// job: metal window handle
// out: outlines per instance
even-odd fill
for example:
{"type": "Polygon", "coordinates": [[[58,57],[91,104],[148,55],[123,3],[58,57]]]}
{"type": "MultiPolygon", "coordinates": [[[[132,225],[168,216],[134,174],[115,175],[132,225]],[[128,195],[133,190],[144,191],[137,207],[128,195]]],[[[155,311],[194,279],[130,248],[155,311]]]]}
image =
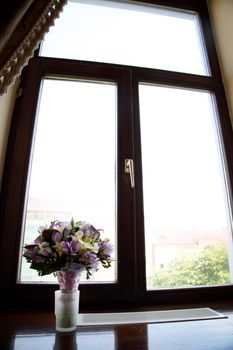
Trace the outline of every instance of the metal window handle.
{"type": "Polygon", "coordinates": [[[125,173],[129,173],[130,177],[131,187],[134,188],[135,186],[134,171],[134,164],[132,159],[125,159],[125,173]]]}

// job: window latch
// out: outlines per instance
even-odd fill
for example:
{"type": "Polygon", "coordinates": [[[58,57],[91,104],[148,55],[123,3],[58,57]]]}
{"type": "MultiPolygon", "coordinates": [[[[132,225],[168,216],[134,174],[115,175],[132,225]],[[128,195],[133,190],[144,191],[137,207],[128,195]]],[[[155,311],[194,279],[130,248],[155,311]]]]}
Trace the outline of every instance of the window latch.
{"type": "Polygon", "coordinates": [[[134,163],[132,159],[125,159],[125,173],[129,173],[130,177],[131,187],[133,188],[135,187],[134,170],[134,163]]]}

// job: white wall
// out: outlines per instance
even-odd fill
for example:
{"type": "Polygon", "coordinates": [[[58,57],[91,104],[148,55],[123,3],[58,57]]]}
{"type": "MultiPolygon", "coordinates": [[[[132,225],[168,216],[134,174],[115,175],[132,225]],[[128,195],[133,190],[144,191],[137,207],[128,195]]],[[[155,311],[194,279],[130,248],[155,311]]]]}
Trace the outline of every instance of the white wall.
{"type": "Polygon", "coordinates": [[[212,28],[215,40],[216,47],[219,59],[222,74],[230,112],[232,124],[233,126],[233,0],[208,0],[208,5],[212,28]]]}

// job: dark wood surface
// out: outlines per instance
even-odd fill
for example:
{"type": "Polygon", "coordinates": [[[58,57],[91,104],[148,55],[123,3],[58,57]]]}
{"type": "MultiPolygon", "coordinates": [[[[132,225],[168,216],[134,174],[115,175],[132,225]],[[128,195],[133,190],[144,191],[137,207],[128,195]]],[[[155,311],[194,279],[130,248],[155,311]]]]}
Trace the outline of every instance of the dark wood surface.
{"type": "Polygon", "coordinates": [[[0,314],[0,350],[61,350],[61,349],[68,350],[117,350],[126,349],[155,350],[228,350],[233,349],[233,313],[225,312],[229,318],[216,320],[200,321],[178,322],[158,324],[139,324],[107,326],[99,326],[77,327],[76,331],[68,333],[60,333],[55,331],[55,318],[52,312],[9,312],[0,314]]]}

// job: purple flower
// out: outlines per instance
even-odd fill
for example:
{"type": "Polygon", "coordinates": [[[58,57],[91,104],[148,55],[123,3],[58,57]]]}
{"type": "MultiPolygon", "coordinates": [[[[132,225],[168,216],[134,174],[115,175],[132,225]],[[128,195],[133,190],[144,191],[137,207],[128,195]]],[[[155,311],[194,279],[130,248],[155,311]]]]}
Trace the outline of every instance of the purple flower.
{"type": "Polygon", "coordinates": [[[110,244],[108,239],[107,239],[103,240],[103,241],[99,243],[99,253],[106,258],[110,256],[113,251],[113,246],[110,244]]]}
{"type": "Polygon", "coordinates": [[[61,241],[62,237],[62,234],[58,231],[56,229],[52,235],[52,240],[56,243],[61,241]]]}
{"type": "Polygon", "coordinates": [[[86,265],[93,267],[91,268],[96,268],[98,264],[98,259],[96,255],[88,251],[84,253],[81,257],[81,262],[82,262],[86,265]]]}
{"type": "Polygon", "coordinates": [[[91,225],[89,224],[85,224],[87,225],[82,226],[80,230],[82,231],[84,236],[95,236],[97,239],[100,235],[100,232],[91,225]]]}
{"type": "Polygon", "coordinates": [[[70,243],[69,242],[70,250],[71,255],[75,255],[78,251],[80,249],[81,245],[82,244],[78,243],[76,239],[72,237],[72,239],[70,243]]]}
{"type": "Polygon", "coordinates": [[[45,257],[48,257],[52,255],[52,249],[50,247],[46,247],[41,249],[40,248],[39,254],[40,254],[45,257]]]}
{"type": "Polygon", "coordinates": [[[61,242],[60,243],[60,249],[62,253],[68,254],[70,249],[69,244],[68,242],[63,241],[61,242]]]}
{"type": "Polygon", "coordinates": [[[70,249],[69,242],[61,241],[57,241],[55,245],[54,244],[53,249],[55,249],[55,250],[59,255],[60,256],[65,255],[69,255],[70,249]]]}

